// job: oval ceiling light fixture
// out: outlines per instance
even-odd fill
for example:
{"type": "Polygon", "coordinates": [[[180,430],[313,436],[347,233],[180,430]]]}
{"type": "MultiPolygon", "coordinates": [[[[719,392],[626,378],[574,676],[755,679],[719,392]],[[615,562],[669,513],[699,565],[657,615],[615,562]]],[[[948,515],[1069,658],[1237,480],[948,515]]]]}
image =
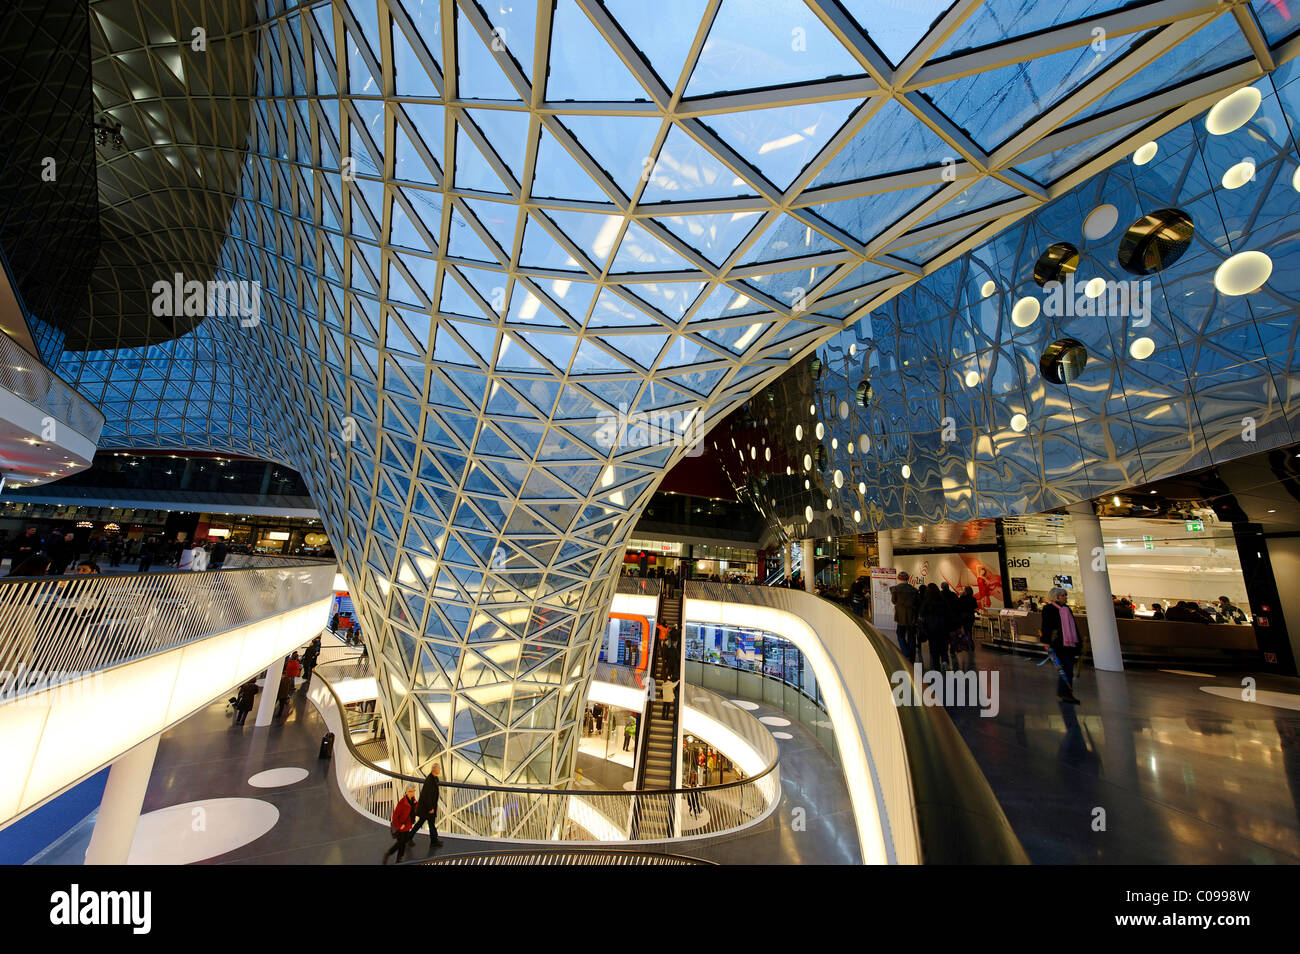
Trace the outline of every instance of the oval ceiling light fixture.
{"type": "Polygon", "coordinates": [[[833,504],[832,500],[828,499],[826,501],[826,510],[833,510],[833,504]]]}
{"type": "Polygon", "coordinates": [[[1213,135],[1224,135],[1238,129],[1251,119],[1258,109],[1262,99],[1260,92],[1253,87],[1244,87],[1224,97],[1209,110],[1205,124],[1207,130],[1213,135]]]}
{"type": "Polygon", "coordinates": [[[1265,253],[1257,251],[1245,251],[1232,256],[1222,263],[1216,271],[1213,280],[1216,289],[1225,295],[1236,296],[1250,293],[1262,287],[1272,273],[1272,261],[1265,253]]]}
{"type": "Polygon", "coordinates": [[[997,289],[996,283],[992,280],[988,280],[981,286],[981,294],[983,298],[987,298],[993,295],[997,289]]]}
{"type": "Polygon", "coordinates": [[[1032,297],[1025,297],[1018,300],[1013,308],[1011,316],[1012,323],[1017,327],[1024,328],[1034,324],[1041,311],[1041,306],[1038,300],[1032,297]]]}
{"type": "Polygon", "coordinates": [[[1150,141],[1139,147],[1133,154],[1132,160],[1134,165],[1141,166],[1145,165],[1151,161],[1156,155],[1158,150],[1158,146],[1156,142],[1150,141]]]}
{"type": "Polygon", "coordinates": [[[822,422],[818,422],[815,427],[815,435],[818,440],[823,439],[825,434],[825,428],[822,422]]]}
{"type": "Polygon", "coordinates": [[[964,375],[964,381],[967,387],[972,388],[976,387],[980,381],[979,371],[971,370],[964,375]]]}
{"type": "Polygon", "coordinates": [[[849,353],[850,357],[856,356],[857,350],[856,343],[851,343],[849,347],[849,353]]]}
{"type": "Polygon", "coordinates": [[[853,518],[855,523],[861,523],[861,512],[858,510],[854,510],[853,514],[853,518]]]}
{"type": "Polygon", "coordinates": [[[1083,290],[1086,297],[1093,299],[1100,297],[1106,290],[1106,280],[1099,277],[1095,277],[1086,283],[1083,290]]]}
{"type": "Polygon", "coordinates": [[[911,475],[911,470],[910,465],[904,464],[901,469],[901,473],[904,479],[909,479],[911,475]]]}
{"type": "Polygon", "coordinates": [[[810,404],[809,409],[809,415],[815,417],[816,415],[816,408],[815,404],[810,404]]]}
{"type": "Polygon", "coordinates": [[[1245,185],[1254,179],[1256,171],[1254,159],[1248,158],[1228,168],[1221,180],[1221,185],[1228,190],[1234,190],[1245,185]]]}
{"type": "Polygon", "coordinates": [[[1118,222],[1118,208],[1111,204],[1104,204],[1096,207],[1088,215],[1083,224],[1083,235],[1090,240],[1098,240],[1106,237],[1113,231],[1118,222]]]}
{"type": "Polygon", "coordinates": [[[849,405],[847,401],[841,401],[839,405],[839,416],[843,419],[847,419],[849,415],[849,405]]]}
{"type": "Polygon", "coordinates": [[[866,491],[866,487],[865,482],[860,482],[858,485],[858,493],[865,495],[866,491]]]}
{"type": "Polygon", "coordinates": [[[811,523],[814,517],[814,513],[811,505],[807,505],[805,509],[805,518],[807,522],[811,523]]]}
{"type": "Polygon", "coordinates": [[[811,488],[810,480],[806,479],[805,482],[805,490],[807,490],[811,488]]]}
{"type": "Polygon", "coordinates": [[[797,424],[795,430],[795,436],[797,441],[802,440],[803,434],[803,429],[801,424],[797,424]]]}
{"type": "Polygon", "coordinates": [[[770,447],[765,449],[765,460],[769,462],[771,461],[771,451],[770,447]]]}
{"type": "Polygon", "coordinates": [[[1295,191],[1300,192],[1300,166],[1298,166],[1292,178],[1292,186],[1295,191]]]}
{"type": "Polygon", "coordinates": [[[842,488],[844,483],[844,477],[842,471],[837,469],[834,473],[833,477],[833,481],[836,488],[842,488]]]}
{"type": "Polygon", "coordinates": [[[812,459],[811,455],[806,454],[804,457],[803,462],[805,470],[810,470],[812,466],[812,459]]]}
{"type": "Polygon", "coordinates": [[[1144,360],[1152,355],[1156,347],[1153,339],[1146,337],[1139,337],[1132,342],[1130,346],[1129,352],[1132,357],[1137,360],[1144,360]]]}
{"type": "Polygon", "coordinates": [[[1010,425],[1013,430],[1017,432],[1022,432],[1026,429],[1028,421],[1026,416],[1020,412],[1012,416],[1010,420],[1010,425]]]}

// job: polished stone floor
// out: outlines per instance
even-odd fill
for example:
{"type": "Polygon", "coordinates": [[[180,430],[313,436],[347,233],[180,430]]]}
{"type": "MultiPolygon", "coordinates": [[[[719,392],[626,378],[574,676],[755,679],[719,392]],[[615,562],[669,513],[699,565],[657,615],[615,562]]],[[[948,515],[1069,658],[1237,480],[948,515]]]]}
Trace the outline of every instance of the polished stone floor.
{"type": "MultiPolygon", "coordinates": [[[[1117,674],[1084,670],[1076,691],[1083,704],[1076,707],[1056,701],[1054,672],[1030,658],[980,650],[976,665],[999,673],[1000,711],[995,718],[981,718],[976,710],[950,710],[954,720],[989,781],[1031,860],[1037,863],[1136,864],[1259,864],[1300,862],[1300,712],[1240,700],[1243,674],[1198,674],[1136,669],[1117,674]],[[1203,685],[1237,689],[1234,699],[1201,691],[1203,685]]],[[[1257,675],[1257,689],[1300,694],[1300,679],[1257,675]]]]}

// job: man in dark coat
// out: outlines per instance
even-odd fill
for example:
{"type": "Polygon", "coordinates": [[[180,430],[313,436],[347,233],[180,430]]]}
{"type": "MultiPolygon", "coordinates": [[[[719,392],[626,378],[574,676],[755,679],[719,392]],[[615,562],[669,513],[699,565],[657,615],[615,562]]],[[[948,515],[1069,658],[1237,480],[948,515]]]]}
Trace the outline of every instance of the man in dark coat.
{"type": "Polygon", "coordinates": [[[253,706],[254,696],[260,691],[255,678],[249,680],[239,688],[236,701],[236,710],[235,725],[245,725],[246,717],[253,706]]]}
{"type": "Polygon", "coordinates": [[[891,588],[891,601],[894,607],[894,616],[900,648],[910,664],[916,659],[916,632],[917,614],[920,601],[918,591],[909,581],[909,575],[906,571],[898,573],[899,583],[891,588]]]}
{"type": "Polygon", "coordinates": [[[438,808],[440,767],[434,763],[423,784],[415,808],[415,819],[410,832],[410,840],[414,838],[419,829],[427,820],[430,831],[430,854],[435,848],[444,845],[437,833],[436,821],[438,808]]]}

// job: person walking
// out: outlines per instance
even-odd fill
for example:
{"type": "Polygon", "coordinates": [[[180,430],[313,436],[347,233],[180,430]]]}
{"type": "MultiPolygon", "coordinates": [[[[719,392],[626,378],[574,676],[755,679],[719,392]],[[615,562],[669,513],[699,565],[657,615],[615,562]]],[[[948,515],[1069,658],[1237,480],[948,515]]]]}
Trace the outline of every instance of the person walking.
{"type": "Polygon", "coordinates": [[[277,692],[277,703],[274,714],[278,718],[282,713],[291,697],[294,690],[294,676],[290,674],[288,664],[286,664],[282,674],[277,692]]]}
{"type": "Polygon", "coordinates": [[[321,638],[318,634],[311,642],[302,656],[302,673],[304,684],[309,683],[313,672],[316,667],[321,648],[321,638]]]}
{"type": "Polygon", "coordinates": [[[228,544],[222,539],[218,539],[211,552],[208,567],[209,569],[216,570],[222,569],[229,552],[228,544]]]}
{"type": "Polygon", "coordinates": [[[958,626],[951,649],[955,660],[959,654],[962,658],[960,666],[965,672],[974,669],[974,652],[973,631],[974,621],[978,608],[978,601],[971,586],[966,586],[957,601],[957,612],[958,626]]]}
{"type": "Polygon", "coordinates": [[[917,652],[917,625],[920,602],[920,593],[910,582],[910,575],[905,571],[898,574],[899,583],[891,588],[891,601],[894,607],[894,616],[900,649],[908,661],[909,665],[915,661],[917,652]]]}
{"type": "Polygon", "coordinates": [[[628,751],[630,745],[634,740],[636,733],[636,720],[634,715],[630,715],[624,731],[623,751],[628,751]]]}
{"type": "MultiPolygon", "coordinates": [[[[921,598],[919,628],[930,648],[930,669],[941,670],[947,662],[948,644],[955,622],[949,602],[935,583],[926,584],[921,598]]],[[[918,659],[921,654],[918,645],[918,659]]]]}
{"type": "Polygon", "coordinates": [[[415,808],[415,816],[408,840],[413,841],[417,832],[427,821],[430,833],[429,853],[444,844],[438,834],[436,824],[439,800],[439,784],[440,766],[434,763],[421,788],[415,808]]]}
{"type": "Polygon", "coordinates": [[[139,552],[139,563],[138,572],[144,573],[149,571],[155,558],[158,544],[155,538],[151,537],[142,543],[139,552]]]}
{"type": "Polygon", "coordinates": [[[390,820],[390,833],[395,843],[387,850],[383,858],[383,864],[387,865],[391,856],[396,854],[397,863],[401,863],[412,837],[413,820],[417,805],[414,785],[408,785],[403,796],[396,805],[390,820]]]}
{"type": "Polygon", "coordinates": [[[235,724],[240,726],[244,725],[248,714],[252,709],[255,696],[260,690],[254,678],[241,685],[237,693],[235,709],[236,709],[235,724]]]}
{"type": "Polygon", "coordinates": [[[1081,704],[1073,692],[1074,668],[1082,647],[1076,621],[1067,603],[1067,591],[1060,587],[1055,587],[1048,592],[1049,602],[1043,607],[1041,638],[1055,653],[1060,664],[1057,689],[1058,699],[1069,704],[1081,704]]]}

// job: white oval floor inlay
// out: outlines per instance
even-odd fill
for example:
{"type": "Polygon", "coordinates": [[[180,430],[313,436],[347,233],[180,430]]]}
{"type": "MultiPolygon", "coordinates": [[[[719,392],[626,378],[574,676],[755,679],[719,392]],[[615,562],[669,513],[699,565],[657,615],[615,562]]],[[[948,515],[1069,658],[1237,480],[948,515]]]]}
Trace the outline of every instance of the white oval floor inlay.
{"type": "Polygon", "coordinates": [[[139,818],[128,861],[132,865],[173,865],[188,864],[215,857],[250,843],[270,831],[278,821],[279,811],[273,804],[258,799],[242,798],[219,798],[182,804],[146,813],[139,818]]]}
{"type": "Polygon", "coordinates": [[[681,826],[683,831],[689,831],[703,827],[707,824],[710,818],[710,814],[708,810],[702,806],[697,816],[692,816],[689,809],[689,804],[682,810],[681,821],[681,826]]]}
{"type": "Polygon", "coordinates": [[[248,783],[252,786],[260,788],[269,788],[280,787],[294,784],[304,779],[310,774],[306,768],[298,767],[283,767],[261,771],[248,779],[248,783]]]}
{"type": "Polygon", "coordinates": [[[780,717],[770,716],[759,717],[759,721],[766,725],[782,727],[788,726],[791,724],[790,720],[780,717]]]}
{"type": "Polygon", "coordinates": [[[781,731],[775,731],[771,733],[773,737],[779,740],[790,740],[795,737],[790,733],[781,731]]]}
{"type": "MultiPolygon", "coordinates": [[[[1254,702],[1274,707],[1300,711],[1300,695],[1263,690],[1256,690],[1254,702]]],[[[1210,694],[1237,701],[1246,701],[1242,695],[1243,691],[1242,687],[1226,686],[1201,686],[1200,690],[1210,694]]]]}
{"type": "Polygon", "coordinates": [[[731,702],[738,707],[750,711],[756,710],[759,708],[758,704],[745,700],[732,699],[731,702]]]}
{"type": "Polygon", "coordinates": [[[631,791],[636,790],[636,784],[635,780],[631,780],[626,782],[622,786],[624,790],[631,791]]]}

